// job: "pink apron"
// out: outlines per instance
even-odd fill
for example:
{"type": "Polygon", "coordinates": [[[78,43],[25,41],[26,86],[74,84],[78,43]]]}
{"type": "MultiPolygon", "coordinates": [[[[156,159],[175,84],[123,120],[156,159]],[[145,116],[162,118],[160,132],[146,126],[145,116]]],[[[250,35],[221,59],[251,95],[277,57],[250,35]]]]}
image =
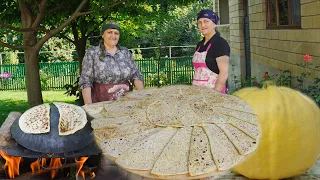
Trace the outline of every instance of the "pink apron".
{"type": "MultiPolygon", "coordinates": [[[[207,66],[205,61],[207,53],[211,46],[211,42],[207,47],[206,51],[202,52],[198,52],[200,48],[200,47],[197,49],[193,57],[193,60],[192,60],[194,67],[194,76],[193,80],[192,85],[205,87],[214,89],[218,76],[219,75],[215,73],[210,70],[207,66]]],[[[225,94],[226,92],[226,85],[225,85],[221,92],[225,94]]]]}

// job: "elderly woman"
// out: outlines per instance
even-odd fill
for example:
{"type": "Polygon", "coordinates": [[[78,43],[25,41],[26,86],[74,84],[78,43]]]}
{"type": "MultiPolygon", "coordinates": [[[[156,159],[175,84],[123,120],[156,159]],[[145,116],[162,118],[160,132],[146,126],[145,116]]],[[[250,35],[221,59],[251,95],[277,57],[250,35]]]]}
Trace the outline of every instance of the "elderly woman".
{"type": "Polygon", "coordinates": [[[88,104],[98,102],[115,100],[126,92],[130,90],[130,82],[133,83],[137,90],[143,89],[143,78],[141,73],[130,52],[127,48],[119,46],[118,43],[120,35],[120,27],[118,23],[114,21],[108,21],[101,27],[101,34],[103,41],[97,46],[88,49],[84,57],[82,67],[82,72],[80,78],[80,90],[81,88],[84,101],[84,104],[88,104]]]}
{"type": "Polygon", "coordinates": [[[216,31],[216,27],[219,20],[218,15],[211,10],[203,10],[198,13],[197,21],[198,27],[200,31],[204,37],[197,45],[196,51],[193,57],[194,73],[194,78],[192,84],[198,86],[202,86],[214,89],[222,93],[226,93],[226,83],[228,76],[230,49],[229,45],[225,39],[220,36],[219,32],[216,31]]]}

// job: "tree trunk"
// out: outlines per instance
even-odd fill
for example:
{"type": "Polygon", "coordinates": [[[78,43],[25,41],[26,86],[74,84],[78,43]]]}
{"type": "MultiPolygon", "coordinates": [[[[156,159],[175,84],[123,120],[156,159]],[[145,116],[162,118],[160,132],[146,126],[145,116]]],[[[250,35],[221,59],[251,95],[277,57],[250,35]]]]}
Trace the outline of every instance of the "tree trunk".
{"type": "Polygon", "coordinates": [[[24,44],[32,48],[27,48],[26,47],[24,54],[25,65],[26,71],[26,81],[27,91],[28,103],[29,107],[32,107],[43,103],[41,88],[39,69],[39,52],[40,51],[35,48],[33,48],[36,44],[37,42],[36,33],[34,32],[27,32],[23,33],[24,44]]]}
{"type": "Polygon", "coordinates": [[[80,71],[81,74],[82,67],[82,63],[86,50],[86,42],[87,38],[82,38],[80,39],[76,41],[75,41],[74,45],[75,43],[77,53],[78,55],[78,59],[80,71]]]}

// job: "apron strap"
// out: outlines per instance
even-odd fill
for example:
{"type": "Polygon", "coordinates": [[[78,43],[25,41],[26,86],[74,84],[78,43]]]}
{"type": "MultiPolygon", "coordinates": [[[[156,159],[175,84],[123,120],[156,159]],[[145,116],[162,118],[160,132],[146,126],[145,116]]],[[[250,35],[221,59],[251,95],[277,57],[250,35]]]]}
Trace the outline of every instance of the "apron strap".
{"type": "Polygon", "coordinates": [[[210,43],[207,48],[206,51],[206,52],[210,49],[211,45],[211,43],[210,43]]]}
{"type": "Polygon", "coordinates": [[[200,47],[201,46],[199,46],[196,51],[197,53],[199,51],[200,47]]]}

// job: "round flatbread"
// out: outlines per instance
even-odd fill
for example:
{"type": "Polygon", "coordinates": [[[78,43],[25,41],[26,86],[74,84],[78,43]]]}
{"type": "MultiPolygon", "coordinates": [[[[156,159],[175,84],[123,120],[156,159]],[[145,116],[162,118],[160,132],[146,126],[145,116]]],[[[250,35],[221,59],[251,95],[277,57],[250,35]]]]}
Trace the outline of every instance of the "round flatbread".
{"type": "Polygon", "coordinates": [[[46,133],[50,132],[50,105],[48,104],[43,104],[39,105],[29,109],[23,113],[19,119],[19,126],[21,130],[25,133],[30,134],[39,134],[46,133]]]}
{"type": "Polygon", "coordinates": [[[78,131],[85,127],[85,126],[87,122],[87,117],[85,112],[81,107],[71,104],[64,103],[60,102],[54,102],[53,104],[57,107],[60,115],[58,129],[59,127],[59,135],[61,136],[65,136],[73,134],[78,131]]]}
{"type": "Polygon", "coordinates": [[[211,89],[187,85],[176,85],[130,92],[116,101],[106,103],[103,109],[92,122],[92,126],[96,139],[104,154],[126,170],[149,178],[166,179],[198,179],[216,175],[228,170],[237,164],[258,147],[261,131],[257,116],[248,104],[235,96],[223,94],[211,89]]]}

